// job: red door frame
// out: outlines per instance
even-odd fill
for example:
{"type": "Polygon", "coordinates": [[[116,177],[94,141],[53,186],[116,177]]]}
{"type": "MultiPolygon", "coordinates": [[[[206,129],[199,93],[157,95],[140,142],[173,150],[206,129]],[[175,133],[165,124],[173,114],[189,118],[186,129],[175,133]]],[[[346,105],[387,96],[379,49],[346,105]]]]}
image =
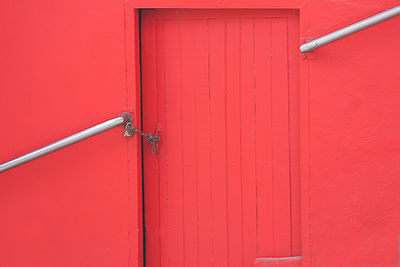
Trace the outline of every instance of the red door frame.
{"type": "MultiPolygon", "coordinates": [[[[127,97],[130,101],[130,111],[134,114],[140,114],[141,109],[140,104],[140,67],[139,34],[139,9],[156,8],[197,8],[224,9],[241,8],[266,9],[270,8],[289,9],[297,9],[299,12],[299,46],[308,39],[311,39],[307,36],[309,1],[283,0],[259,1],[258,0],[244,1],[240,0],[222,1],[176,0],[153,0],[149,1],[143,0],[127,0],[124,4],[125,30],[125,41],[127,97]]],[[[301,200],[301,246],[302,266],[310,266],[310,236],[309,227],[310,223],[309,218],[309,181],[310,177],[309,154],[309,102],[308,61],[312,60],[312,56],[305,57],[299,50],[299,57],[303,60],[299,60],[299,88],[300,160],[301,200]]],[[[129,266],[143,266],[143,232],[142,217],[143,213],[142,208],[142,180],[140,146],[134,145],[130,154],[133,155],[131,164],[135,172],[130,174],[132,187],[134,191],[132,195],[136,196],[135,199],[131,199],[132,208],[130,218],[131,235],[130,239],[132,243],[129,262],[129,266]]],[[[140,116],[135,116],[134,121],[136,125],[140,125],[140,116]]]]}

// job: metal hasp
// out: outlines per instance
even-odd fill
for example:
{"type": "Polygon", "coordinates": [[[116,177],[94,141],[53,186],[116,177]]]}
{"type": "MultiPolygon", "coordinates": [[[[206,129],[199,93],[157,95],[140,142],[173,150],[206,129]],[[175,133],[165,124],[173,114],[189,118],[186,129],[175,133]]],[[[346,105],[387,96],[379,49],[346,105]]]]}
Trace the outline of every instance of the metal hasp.
{"type": "Polygon", "coordinates": [[[400,15],[400,6],[395,7],[378,14],[363,20],[341,29],[306,43],[300,46],[300,52],[306,53],[311,51],[319,47],[323,46],[332,42],[340,39],[369,27],[399,15],[400,15]]]}
{"type": "Polygon", "coordinates": [[[128,113],[123,113],[118,117],[107,121],[67,137],[56,142],[24,155],[0,165],[0,173],[8,170],[53,152],[86,139],[93,136],[121,125],[125,125],[132,122],[132,116],[128,113]]]}

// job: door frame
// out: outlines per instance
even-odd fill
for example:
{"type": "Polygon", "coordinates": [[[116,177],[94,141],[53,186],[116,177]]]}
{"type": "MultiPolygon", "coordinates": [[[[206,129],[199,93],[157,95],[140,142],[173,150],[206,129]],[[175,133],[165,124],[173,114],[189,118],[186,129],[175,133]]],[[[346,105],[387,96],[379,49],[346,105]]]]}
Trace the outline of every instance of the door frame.
{"type": "MultiPolygon", "coordinates": [[[[241,9],[245,8],[260,9],[296,9],[299,13],[299,45],[314,38],[308,35],[308,27],[310,4],[305,0],[271,0],[267,2],[256,0],[245,1],[239,0],[224,0],[218,1],[193,0],[125,0],[123,4],[124,14],[126,80],[127,107],[134,114],[134,121],[135,125],[141,125],[140,117],[135,114],[141,114],[140,100],[141,96],[140,67],[140,9],[159,8],[190,9],[206,8],[215,9],[241,9]]],[[[311,260],[310,250],[311,248],[310,221],[309,217],[310,213],[309,207],[310,201],[310,142],[309,99],[310,95],[309,86],[309,61],[315,59],[312,53],[304,55],[298,50],[299,62],[299,136],[300,180],[301,208],[301,248],[302,266],[310,266],[311,260]]],[[[130,203],[131,207],[129,217],[129,239],[130,254],[128,266],[138,267],[143,265],[143,223],[142,218],[143,214],[142,199],[142,171],[141,146],[139,138],[134,138],[134,144],[128,147],[130,170],[129,178],[130,190],[130,203]]]]}

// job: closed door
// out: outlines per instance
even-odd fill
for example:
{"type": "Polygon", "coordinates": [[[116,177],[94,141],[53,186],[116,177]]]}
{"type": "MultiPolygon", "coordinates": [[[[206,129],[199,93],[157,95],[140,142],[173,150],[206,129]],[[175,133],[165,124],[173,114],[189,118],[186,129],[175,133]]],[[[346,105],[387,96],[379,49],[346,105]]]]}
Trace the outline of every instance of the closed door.
{"type": "Polygon", "coordinates": [[[159,129],[160,141],[156,155],[152,154],[148,144],[144,144],[143,156],[145,232],[145,254],[147,266],[251,266],[257,258],[300,256],[300,216],[298,140],[298,56],[296,52],[298,44],[298,13],[292,10],[142,10],[141,20],[142,104],[143,129],[149,133],[159,129]]]}

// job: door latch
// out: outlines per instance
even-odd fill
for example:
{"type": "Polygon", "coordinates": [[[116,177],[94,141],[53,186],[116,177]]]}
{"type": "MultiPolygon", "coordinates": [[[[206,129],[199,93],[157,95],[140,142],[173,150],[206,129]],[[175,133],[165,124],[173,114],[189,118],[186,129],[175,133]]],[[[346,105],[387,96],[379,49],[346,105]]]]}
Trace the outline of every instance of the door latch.
{"type": "Polygon", "coordinates": [[[125,129],[124,136],[132,136],[136,133],[140,135],[141,136],[145,137],[148,142],[152,145],[152,154],[155,154],[159,152],[157,150],[158,146],[158,142],[160,141],[160,137],[158,135],[158,130],[154,135],[151,133],[145,134],[144,132],[138,129],[134,126],[133,126],[131,122],[129,122],[125,125],[125,129]]]}

